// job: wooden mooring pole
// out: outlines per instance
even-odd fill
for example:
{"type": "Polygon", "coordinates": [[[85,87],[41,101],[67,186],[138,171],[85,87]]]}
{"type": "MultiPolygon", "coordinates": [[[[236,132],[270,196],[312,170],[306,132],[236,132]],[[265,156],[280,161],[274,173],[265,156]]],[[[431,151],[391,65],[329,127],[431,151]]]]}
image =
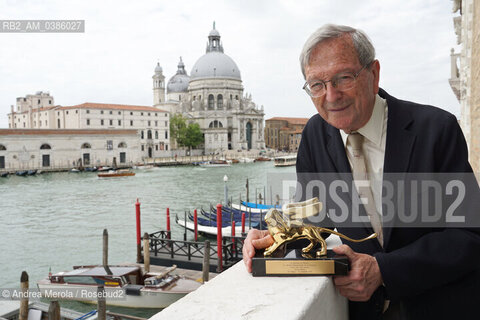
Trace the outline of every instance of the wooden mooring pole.
{"type": "Polygon", "coordinates": [[[107,229],[104,229],[103,232],[103,255],[102,253],[103,259],[103,266],[105,270],[108,275],[112,275],[113,274],[111,270],[108,265],[108,233],[107,229]]]}
{"type": "Polygon", "coordinates": [[[27,320],[28,318],[28,307],[29,301],[28,297],[29,279],[28,275],[26,271],[23,271],[21,275],[21,281],[20,288],[22,293],[22,297],[20,301],[19,320],[27,320]]]}
{"type": "Polygon", "coordinates": [[[106,320],[106,302],[104,286],[103,285],[99,285],[97,291],[97,297],[98,295],[97,302],[97,319],[100,320],[106,320]]]}
{"type": "Polygon", "coordinates": [[[137,199],[135,204],[136,210],[136,225],[137,245],[137,263],[141,263],[141,227],[140,222],[141,224],[140,216],[141,212],[140,211],[140,204],[138,198],[137,199]]]}
{"type": "Polygon", "coordinates": [[[203,274],[202,278],[203,282],[204,283],[208,281],[209,281],[210,260],[210,241],[206,240],[204,246],[204,252],[202,268],[203,274]]]}
{"type": "Polygon", "coordinates": [[[243,237],[245,233],[245,212],[242,212],[242,215],[241,222],[242,227],[241,231],[243,237]]]}
{"type": "Polygon", "coordinates": [[[218,259],[217,272],[221,272],[223,268],[222,263],[223,246],[222,245],[222,206],[221,204],[217,204],[217,249],[218,259]]]}
{"type": "Polygon", "coordinates": [[[170,219],[170,212],[169,208],[167,208],[166,215],[166,223],[167,233],[168,231],[167,236],[167,238],[169,239],[171,238],[170,219]]]}
{"type": "Polygon", "coordinates": [[[149,236],[147,232],[144,233],[143,241],[143,245],[144,261],[144,269],[145,273],[151,272],[150,271],[150,259],[149,240],[149,236]]]}
{"type": "Polygon", "coordinates": [[[49,305],[48,312],[48,320],[60,320],[60,305],[58,301],[51,301],[49,305]]]}
{"type": "Polygon", "coordinates": [[[198,220],[197,209],[194,209],[194,241],[198,241],[198,220]]]}
{"type": "Polygon", "coordinates": [[[184,241],[187,241],[187,224],[186,226],[187,220],[187,211],[184,211],[184,241]]]}

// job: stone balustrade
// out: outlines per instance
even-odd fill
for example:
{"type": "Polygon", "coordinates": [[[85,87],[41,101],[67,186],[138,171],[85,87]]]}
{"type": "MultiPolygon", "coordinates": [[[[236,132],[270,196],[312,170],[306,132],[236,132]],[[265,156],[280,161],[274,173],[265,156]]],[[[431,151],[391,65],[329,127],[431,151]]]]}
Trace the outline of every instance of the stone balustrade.
{"type": "MultiPolygon", "coordinates": [[[[331,277],[252,277],[246,270],[242,261],[234,266],[219,275],[201,287],[152,317],[151,320],[178,319],[281,319],[289,320],[298,319],[306,320],[311,319],[333,319],[337,320],[348,319],[348,301],[336,291],[331,277]]],[[[330,247],[340,244],[339,238],[328,237],[327,242],[330,247]]]]}

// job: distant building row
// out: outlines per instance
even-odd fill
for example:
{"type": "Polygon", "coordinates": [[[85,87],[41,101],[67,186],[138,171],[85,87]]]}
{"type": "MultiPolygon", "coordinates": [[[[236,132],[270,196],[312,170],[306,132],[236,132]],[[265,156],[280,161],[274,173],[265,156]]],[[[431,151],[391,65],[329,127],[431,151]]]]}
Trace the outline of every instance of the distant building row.
{"type": "Polygon", "coordinates": [[[297,153],[301,138],[301,134],[309,118],[298,118],[276,117],[266,120],[265,131],[265,139],[266,147],[272,149],[293,152],[297,153]]]}
{"type": "Polygon", "coordinates": [[[65,169],[75,167],[103,166],[107,165],[130,166],[140,161],[142,153],[138,137],[137,130],[113,129],[109,130],[91,129],[93,130],[79,129],[0,129],[0,170],[11,171],[33,169],[42,169],[46,170],[65,169]]]}
{"type": "Polygon", "coordinates": [[[54,98],[49,93],[38,92],[33,95],[17,98],[16,111],[12,105],[12,112],[8,114],[9,128],[14,129],[99,129],[103,130],[110,129],[133,129],[138,130],[140,138],[140,144],[143,156],[148,157],[156,157],[164,155],[169,148],[169,113],[163,110],[154,107],[129,105],[88,103],[72,106],[54,106],[54,98]]]}

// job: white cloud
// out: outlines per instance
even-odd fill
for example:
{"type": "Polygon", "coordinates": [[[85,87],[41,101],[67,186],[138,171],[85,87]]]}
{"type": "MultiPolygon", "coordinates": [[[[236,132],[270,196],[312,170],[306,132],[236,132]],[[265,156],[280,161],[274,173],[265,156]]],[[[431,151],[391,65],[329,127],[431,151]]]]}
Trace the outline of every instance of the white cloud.
{"type": "Polygon", "coordinates": [[[0,3],[1,19],[86,19],[86,30],[84,34],[0,34],[0,127],[8,127],[6,115],[17,97],[43,90],[51,92],[57,104],[69,105],[87,102],[121,103],[150,105],[152,101],[151,77],[156,63],[160,61],[167,79],[175,73],[179,55],[183,58],[188,74],[197,59],[204,54],[207,37],[214,20],[221,34],[225,52],[235,60],[240,69],[246,92],[252,93],[254,101],[265,107],[266,118],[277,116],[311,116],[315,110],[309,99],[301,89],[303,81],[299,68],[298,55],[305,39],[318,27],[327,22],[347,24],[363,29],[369,34],[377,50],[377,56],[381,63],[381,86],[400,98],[433,104],[458,114],[458,104],[448,84],[450,73],[450,48],[456,44],[451,11],[451,2],[442,0],[428,1],[354,1],[313,1],[274,0],[222,1],[87,1],[9,1],[0,3]]]}

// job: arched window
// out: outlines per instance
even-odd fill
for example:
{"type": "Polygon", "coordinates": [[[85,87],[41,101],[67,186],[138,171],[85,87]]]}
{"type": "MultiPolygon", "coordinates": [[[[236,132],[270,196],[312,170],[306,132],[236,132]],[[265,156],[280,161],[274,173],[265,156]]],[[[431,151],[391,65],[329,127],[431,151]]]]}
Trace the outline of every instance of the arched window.
{"type": "Polygon", "coordinates": [[[144,139],[144,132],[142,129],[141,134],[141,139],[144,139]]]}
{"type": "Polygon", "coordinates": [[[92,146],[88,143],[83,143],[81,146],[82,149],[90,149],[91,147],[92,146]]]}
{"type": "Polygon", "coordinates": [[[217,109],[223,109],[223,97],[220,93],[217,97],[217,109]]]}
{"type": "Polygon", "coordinates": [[[40,148],[40,149],[44,150],[49,149],[51,149],[51,146],[48,144],[42,144],[40,148]]]}
{"type": "Polygon", "coordinates": [[[223,124],[219,121],[217,120],[212,121],[209,125],[209,128],[223,128],[223,124]]]}
{"type": "Polygon", "coordinates": [[[208,108],[209,110],[213,110],[214,108],[214,97],[211,93],[208,97],[208,108]]]}
{"type": "Polygon", "coordinates": [[[153,131],[149,130],[147,132],[147,139],[152,139],[152,132],[153,131]]]}
{"type": "Polygon", "coordinates": [[[121,142],[118,144],[118,148],[127,148],[127,144],[125,142],[121,142]]]}
{"type": "Polygon", "coordinates": [[[6,151],[7,150],[5,146],[1,144],[0,145],[0,151],[6,151]]]}
{"type": "Polygon", "coordinates": [[[155,131],[155,139],[158,139],[158,131],[155,131]]]}

